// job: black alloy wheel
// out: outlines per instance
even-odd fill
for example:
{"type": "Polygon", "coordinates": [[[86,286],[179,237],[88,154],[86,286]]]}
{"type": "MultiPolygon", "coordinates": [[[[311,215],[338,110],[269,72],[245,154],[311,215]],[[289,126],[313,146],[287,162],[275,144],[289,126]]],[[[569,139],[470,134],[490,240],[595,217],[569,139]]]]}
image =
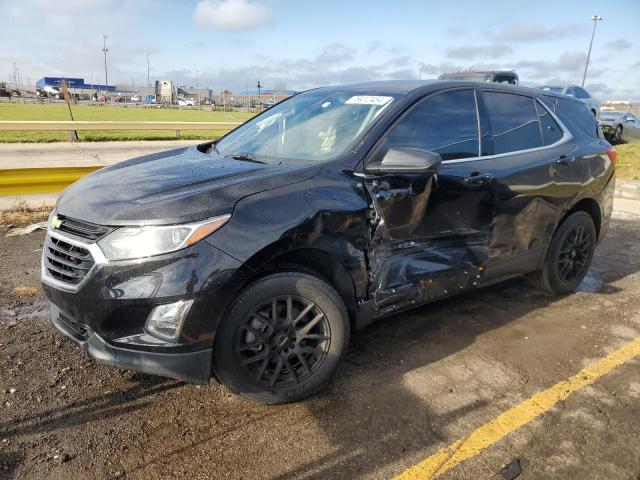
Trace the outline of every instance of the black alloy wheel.
{"type": "Polygon", "coordinates": [[[584,225],[577,225],[566,233],[562,247],[560,248],[557,262],[558,276],[563,282],[571,282],[578,277],[582,278],[586,272],[590,258],[592,248],[591,243],[591,239],[584,225]]]}
{"type": "Polygon", "coordinates": [[[249,398],[267,404],[285,403],[300,400],[315,393],[325,386],[346,352],[349,341],[349,319],[342,299],[332,286],[314,274],[301,271],[285,271],[264,276],[243,290],[235,299],[216,332],[213,352],[213,368],[217,378],[232,391],[249,398]]]}
{"type": "Polygon", "coordinates": [[[239,357],[239,361],[249,376],[268,387],[279,387],[302,382],[316,371],[325,359],[330,346],[331,332],[326,316],[318,306],[309,300],[298,296],[289,295],[282,297],[274,297],[263,302],[251,311],[239,331],[235,343],[235,350],[239,357]]]}
{"type": "Polygon", "coordinates": [[[578,211],[571,214],[562,221],[556,230],[549,246],[545,260],[541,269],[533,273],[530,278],[533,285],[542,291],[552,295],[559,295],[569,293],[577,287],[588,272],[594,254],[597,237],[596,229],[591,215],[583,211],[578,211]]]}

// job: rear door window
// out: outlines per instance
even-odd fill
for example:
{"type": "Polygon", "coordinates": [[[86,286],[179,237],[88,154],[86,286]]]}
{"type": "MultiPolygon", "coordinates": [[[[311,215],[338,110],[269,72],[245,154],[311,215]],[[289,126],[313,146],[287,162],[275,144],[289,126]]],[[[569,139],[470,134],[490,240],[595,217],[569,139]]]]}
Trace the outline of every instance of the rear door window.
{"type": "Polygon", "coordinates": [[[550,145],[555,143],[561,139],[563,135],[561,128],[551,115],[543,106],[536,102],[535,105],[537,111],[542,137],[543,145],[550,145]]]}
{"type": "Polygon", "coordinates": [[[494,154],[500,154],[541,147],[543,143],[538,116],[533,98],[522,95],[498,92],[485,91],[482,95],[485,108],[492,132],[492,137],[494,148],[494,154]]]}
{"type": "Polygon", "coordinates": [[[410,147],[433,151],[439,153],[444,160],[448,160],[475,157],[479,155],[478,121],[474,91],[465,89],[436,94],[421,101],[399,120],[387,136],[387,144],[388,148],[399,147],[410,147]]]}

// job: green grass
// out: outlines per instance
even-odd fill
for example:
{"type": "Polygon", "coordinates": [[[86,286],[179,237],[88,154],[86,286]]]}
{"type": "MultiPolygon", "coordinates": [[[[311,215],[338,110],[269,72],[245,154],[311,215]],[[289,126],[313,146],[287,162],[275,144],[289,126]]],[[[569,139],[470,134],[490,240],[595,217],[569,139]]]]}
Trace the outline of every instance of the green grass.
{"type": "MultiPolygon", "coordinates": [[[[242,122],[252,117],[254,113],[212,111],[158,108],[147,108],[114,106],[72,105],[74,120],[89,121],[214,121],[242,122]]],[[[40,120],[45,121],[70,120],[67,104],[28,104],[0,103],[0,120],[40,120]]],[[[77,132],[81,141],[137,140],[171,140],[176,138],[175,131],[101,131],[97,132],[77,132]]],[[[0,131],[0,143],[29,142],[46,142],[69,141],[69,134],[65,132],[0,131]]],[[[180,139],[207,139],[221,136],[227,131],[181,131],[180,139]]]]}
{"type": "Polygon", "coordinates": [[[618,161],[616,165],[616,176],[619,178],[629,180],[640,180],[640,142],[617,145],[616,148],[618,161]]]}

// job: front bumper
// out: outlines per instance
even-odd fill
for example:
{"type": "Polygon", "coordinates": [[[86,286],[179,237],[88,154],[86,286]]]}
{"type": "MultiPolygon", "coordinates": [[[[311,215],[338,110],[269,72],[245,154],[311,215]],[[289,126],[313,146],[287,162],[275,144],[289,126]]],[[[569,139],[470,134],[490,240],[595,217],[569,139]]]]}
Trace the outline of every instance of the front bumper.
{"type": "MultiPolygon", "coordinates": [[[[199,242],[193,246],[181,251],[141,260],[110,262],[100,258],[77,287],[69,288],[50,278],[44,270],[42,277],[44,291],[52,305],[52,320],[57,329],[83,348],[94,358],[102,363],[196,383],[207,383],[211,375],[212,347],[218,324],[243,279],[241,263],[206,242],[199,242]],[[180,337],[171,342],[154,337],[145,331],[146,318],[155,306],[188,299],[194,302],[182,326],[180,337]]],[[[67,238],[57,232],[49,233],[60,238],[67,238]]],[[[73,240],[87,248],[87,243],[73,240]]]]}
{"type": "Polygon", "coordinates": [[[186,352],[171,352],[173,346],[165,342],[160,342],[148,335],[140,335],[140,340],[155,344],[156,348],[164,348],[168,352],[138,350],[114,346],[106,341],[87,326],[65,316],[55,305],[51,304],[51,315],[54,326],[62,333],[86,351],[93,359],[102,364],[139,371],[149,374],[173,378],[193,383],[203,384],[209,381],[211,369],[212,348],[204,348],[196,351],[186,352]]]}

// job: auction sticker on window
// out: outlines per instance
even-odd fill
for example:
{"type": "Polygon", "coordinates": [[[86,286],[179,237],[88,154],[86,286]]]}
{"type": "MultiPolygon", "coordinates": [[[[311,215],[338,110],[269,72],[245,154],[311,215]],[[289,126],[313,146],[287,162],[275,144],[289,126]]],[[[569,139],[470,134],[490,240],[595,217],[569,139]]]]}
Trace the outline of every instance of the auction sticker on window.
{"type": "Polygon", "coordinates": [[[389,103],[394,98],[389,96],[383,96],[361,95],[357,95],[359,96],[354,96],[348,99],[344,104],[367,105],[376,105],[380,106],[389,103]]]}

